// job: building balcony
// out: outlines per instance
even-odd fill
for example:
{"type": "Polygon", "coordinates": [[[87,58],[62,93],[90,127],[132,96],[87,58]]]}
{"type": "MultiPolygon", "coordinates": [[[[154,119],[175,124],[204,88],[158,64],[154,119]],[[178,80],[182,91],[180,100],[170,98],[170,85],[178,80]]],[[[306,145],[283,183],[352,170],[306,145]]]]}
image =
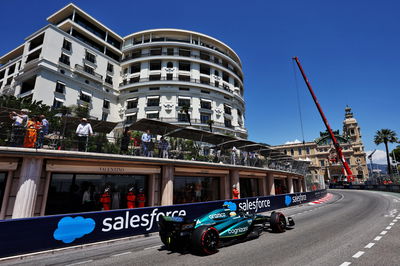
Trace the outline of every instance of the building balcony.
{"type": "Polygon", "coordinates": [[[100,83],[103,83],[103,79],[102,75],[99,74],[93,71],[88,72],[83,66],[76,64],[75,67],[75,71],[80,74],[91,79],[96,81],[100,83]]]}

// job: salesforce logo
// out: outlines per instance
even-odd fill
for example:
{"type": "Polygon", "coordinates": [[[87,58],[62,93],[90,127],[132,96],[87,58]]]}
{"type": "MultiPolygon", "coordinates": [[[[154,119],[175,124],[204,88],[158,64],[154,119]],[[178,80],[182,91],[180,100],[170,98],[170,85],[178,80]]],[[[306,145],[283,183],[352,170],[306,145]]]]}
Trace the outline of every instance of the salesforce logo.
{"type": "Polygon", "coordinates": [[[285,205],[288,206],[291,204],[292,200],[292,198],[290,196],[286,195],[285,198],[285,205]]]}
{"type": "Polygon", "coordinates": [[[65,217],[61,219],[58,223],[58,227],[54,232],[53,236],[56,240],[60,240],[64,243],[72,243],[76,239],[80,238],[90,233],[94,230],[95,226],[95,221],[90,218],[85,218],[78,216],[74,218],[70,217],[65,217]]]}
{"type": "Polygon", "coordinates": [[[236,211],[237,209],[237,207],[235,203],[229,201],[225,201],[223,204],[223,205],[228,207],[231,211],[236,211]]]}

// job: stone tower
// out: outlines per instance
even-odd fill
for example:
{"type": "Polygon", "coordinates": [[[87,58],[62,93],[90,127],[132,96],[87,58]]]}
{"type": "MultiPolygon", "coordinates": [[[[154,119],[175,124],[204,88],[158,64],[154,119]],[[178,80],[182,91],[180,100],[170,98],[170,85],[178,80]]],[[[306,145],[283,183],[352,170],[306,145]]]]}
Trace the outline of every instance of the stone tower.
{"type": "Polygon", "coordinates": [[[354,153],[350,158],[350,166],[352,171],[355,176],[364,177],[368,176],[368,169],[366,163],[366,155],[364,149],[363,143],[361,137],[361,131],[357,121],[354,117],[350,107],[346,105],[345,112],[345,119],[343,122],[343,136],[347,138],[351,144],[354,153]]]}

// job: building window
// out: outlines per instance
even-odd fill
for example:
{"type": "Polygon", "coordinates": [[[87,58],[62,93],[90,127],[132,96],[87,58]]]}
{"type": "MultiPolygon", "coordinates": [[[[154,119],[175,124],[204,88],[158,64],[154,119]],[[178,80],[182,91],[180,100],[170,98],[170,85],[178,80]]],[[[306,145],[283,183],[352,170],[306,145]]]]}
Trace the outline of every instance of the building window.
{"type": "Polygon", "coordinates": [[[173,68],[173,63],[172,62],[168,62],[167,64],[167,68],[173,68]]]}
{"type": "Polygon", "coordinates": [[[204,113],[200,113],[200,119],[202,124],[206,124],[210,119],[211,121],[211,117],[210,114],[204,113]]]}
{"type": "Polygon", "coordinates": [[[107,75],[105,79],[105,82],[111,85],[113,85],[113,82],[112,77],[107,75]]]}
{"type": "Polygon", "coordinates": [[[167,48],[167,55],[174,55],[174,48],[167,48]]]}
{"type": "Polygon", "coordinates": [[[183,56],[190,57],[191,55],[191,51],[188,49],[179,48],[179,56],[183,56]]]}
{"type": "Polygon", "coordinates": [[[173,183],[173,191],[174,199],[173,204],[179,204],[197,202],[211,201],[220,199],[220,181],[218,177],[202,177],[198,176],[194,177],[180,176],[175,176],[173,183]]]}
{"type": "Polygon", "coordinates": [[[64,64],[69,66],[70,64],[70,60],[69,56],[62,53],[59,59],[59,63],[60,62],[64,64]]]}
{"type": "Polygon", "coordinates": [[[58,93],[64,94],[65,92],[65,84],[61,82],[57,81],[56,86],[55,92],[56,91],[58,93]]]}
{"type": "Polygon", "coordinates": [[[156,81],[161,80],[161,74],[153,74],[149,76],[149,80],[152,81],[156,81]]]}
{"type": "Polygon", "coordinates": [[[302,155],[302,149],[300,148],[298,148],[298,155],[302,155]]]}
{"type": "Polygon", "coordinates": [[[287,154],[287,150],[286,149],[283,151],[286,156],[287,154]]]}
{"type": "Polygon", "coordinates": [[[5,70],[1,71],[0,72],[0,80],[4,78],[5,74],[5,70]]]}
{"type": "Polygon", "coordinates": [[[323,167],[325,166],[325,161],[324,160],[320,160],[320,166],[323,167]]]}
{"type": "Polygon", "coordinates": [[[294,149],[290,149],[290,152],[291,156],[294,156],[294,149]]]}
{"type": "Polygon", "coordinates": [[[126,118],[126,122],[128,123],[132,123],[137,121],[137,114],[130,114],[132,115],[127,115],[126,118]]]}
{"type": "Polygon", "coordinates": [[[85,102],[90,103],[91,101],[91,94],[87,93],[88,92],[81,91],[80,98],[80,100],[85,102]]]}
{"type": "Polygon", "coordinates": [[[206,109],[212,110],[211,109],[211,101],[205,100],[201,100],[201,108],[206,109]]]}
{"type": "Polygon", "coordinates": [[[54,98],[52,107],[54,108],[52,109],[58,109],[62,107],[63,105],[63,103],[64,101],[60,99],[56,98],[54,98]]]}
{"type": "Polygon", "coordinates": [[[210,94],[210,91],[205,90],[201,90],[201,93],[208,94],[210,94]]]}
{"type": "Polygon", "coordinates": [[[103,121],[107,121],[108,115],[108,113],[104,113],[103,111],[101,120],[103,121]]]}
{"type": "Polygon", "coordinates": [[[136,63],[131,65],[131,71],[129,72],[133,73],[136,73],[141,71],[141,65],[140,63],[136,63]]]}
{"type": "Polygon", "coordinates": [[[111,73],[115,72],[114,71],[114,66],[112,64],[108,63],[107,66],[107,71],[111,73]]]}
{"type": "Polygon", "coordinates": [[[11,78],[8,78],[5,85],[10,85],[12,83],[13,77],[9,77],[11,78]]]}
{"type": "Polygon", "coordinates": [[[200,52],[200,59],[208,61],[210,61],[210,55],[209,54],[204,52],[200,52]]]}
{"type": "Polygon", "coordinates": [[[190,62],[184,61],[179,61],[179,70],[182,71],[190,71],[190,62]]]}
{"type": "Polygon", "coordinates": [[[133,59],[142,57],[141,56],[141,50],[140,49],[138,50],[134,50],[131,55],[132,60],[133,59]]]}
{"type": "Polygon", "coordinates": [[[226,119],[226,117],[224,121],[225,127],[230,128],[232,128],[232,123],[230,119],[226,119]]]}
{"type": "Polygon", "coordinates": [[[214,85],[215,87],[219,87],[219,85],[220,85],[218,81],[214,81],[214,85]]]}
{"type": "Polygon", "coordinates": [[[210,75],[210,67],[206,65],[202,64],[200,64],[200,73],[203,74],[210,75]]]}
{"type": "Polygon", "coordinates": [[[179,75],[178,77],[179,81],[191,82],[190,81],[190,76],[188,75],[179,75]]]}
{"type": "Polygon", "coordinates": [[[178,98],[178,106],[180,107],[185,106],[189,106],[190,108],[191,103],[190,98],[178,98]]]}
{"type": "Polygon", "coordinates": [[[227,105],[224,105],[224,110],[225,114],[231,115],[232,114],[231,109],[231,107],[227,105]]]}
{"type": "Polygon", "coordinates": [[[161,47],[157,47],[155,48],[151,48],[150,51],[150,55],[153,56],[161,55],[162,53],[162,49],[161,47]]]}
{"type": "Polygon", "coordinates": [[[157,60],[152,60],[154,61],[150,61],[150,70],[161,70],[161,61],[157,60]]]}
{"type": "Polygon", "coordinates": [[[68,41],[65,39],[64,39],[62,48],[67,51],[71,51],[72,49],[72,43],[68,41]]]}
{"type": "Polygon", "coordinates": [[[188,117],[186,113],[178,113],[178,122],[189,122],[189,121],[188,117]]]}
{"type": "Polygon", "coordinates": [[[166,75],[166,80],[173,80],[173,74],[169,73],[166,75]]]}
{"type": "Polygon", "coordinates": [[[128,99],[127,102],[127,109],[130,109],[137,108],[138,103],[138,99],[136,98],[132,99],[128,99]]]}
{"type": "Polygon", "coordinates": [[[155,106],[159,106],[160,102],[160,98],[159,97],[156,97],[152,98],[148,98],[147,101],[147,105],[148,107],[155,106]]]}
{"type": "Polygon", "coordinates": [[[29,51],[30,51],[38,47],[43,44],[44,38],[45,33],[44,35],[44,33],[36,37],[30,42],[29,47],[29,51]]]}
{"type": "Polygon", "coordinates": [[[36,81],[36,76],[33,77],[27,80],[23,81],[21,88],[20,94],[23,94],[34,89],[36,81]]]}
{"type": "Polygon", "coordinates": [[[147,177],[143,175],[120,175],[98,174],[80,174],[58,173],[52,174],[45,214],[47,215],[58,214],[73,213],[91,211],[101,211],[102,206],[99,200],[106,187],[111,187],[112,195],[119,195],[119,197],[115,197],[111,205],[111,209],[122,209],[127,208],[127,203],[125,199],[130,188],[136,189],[135,194],[139,188],[143,188],[146,194],[148,188],[146,183],[147,177]]]}
{"type": "Polygon", "coordinates": [[[306,149],[306,154],[309,155],[310,153],[310,148],[308,146],[306,149]]]}
{"type": "Polygon", "coordinates": [[[110,101],[106,99],[104,99],[103,104],[103,108],[108,109],[110,108],[110,101]]]}
{"type": "Polygon", "coordinates": [[[96,58],[94,54],[90,53],[87,51],[86,52],[85,59],[90,62],[94,64],[96,63],[96,58]]]}
{"type": "Polygon", "coordinates": [[[152,91],[160,90],[160,88],[158,87],[150,87],[149,90],[152,91]]]}
{"type": "Polygon", "coordinates": [[[228,74],[225,72],[223,72],[223,80],[227,82],[229,82],[229,74],[228,74]]]}
{"type": "Polygon", "coordinates": [[[16,66],[14,63],[13,65],[9,67],[8,75],[10,75],[14,73],[15,71],[15,66],[16,66]]]}
{"type": "Polygon", "coordinates": [[[190,91],[190,89],[189,88],[181,87],[178,89],[181,91],[190,91]]]}
{"type": "Polygon", "coordinates": [[[216,70],[214,71],[214,75],[219,77],[219,72],[220,71],[216,70]]]}
{"type": "Polygon", "coordinates": [[[156,113],[147,113],[146,116],[148,119],[159,119],[159,112],[154,112],[156,113]]]}
{"type": "Polygon", "coordinates": [[[88,73],[92,75],[96,74],[95,73],[93,68],[88,66],[89,65],[84,65],[84,66],[83,70],[88,73]]]}

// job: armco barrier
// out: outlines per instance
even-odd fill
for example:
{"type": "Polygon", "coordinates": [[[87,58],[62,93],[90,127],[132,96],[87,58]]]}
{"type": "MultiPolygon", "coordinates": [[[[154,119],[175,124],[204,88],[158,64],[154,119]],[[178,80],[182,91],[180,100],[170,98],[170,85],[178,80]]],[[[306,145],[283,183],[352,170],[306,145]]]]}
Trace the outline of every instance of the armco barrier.
{"type": "Polygon", "coordinates": [[[22,219],[4,220],[0,221],[0,257],[6,257],[15,255],[84,244],[119,238],[145,234],[158,231],[157,221],[161,215],[183,216],[189,219],[193,219],[217,208],[221,208],[223,204],[228,204],[232,210],[255,212],[264,212],[305,203],[322,197],[327,194],[326,189],[318,191],[272,196],[245,198],[236,200],[227,200],[167,206],[117,210],[39,217],[22,219]]]}
{"type": "Polygon", "coordinates": [[[334,189],[346,189],[365,190],[385,191],[392,192],[400,192],[400,185],[395,184],[375,185],[368,185],[364,184],[354,185],[356,184],[348,185],[333,185],[332,183],[329,187],[329,188],[334,189]]]}

